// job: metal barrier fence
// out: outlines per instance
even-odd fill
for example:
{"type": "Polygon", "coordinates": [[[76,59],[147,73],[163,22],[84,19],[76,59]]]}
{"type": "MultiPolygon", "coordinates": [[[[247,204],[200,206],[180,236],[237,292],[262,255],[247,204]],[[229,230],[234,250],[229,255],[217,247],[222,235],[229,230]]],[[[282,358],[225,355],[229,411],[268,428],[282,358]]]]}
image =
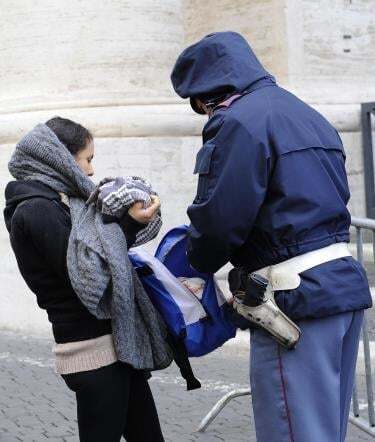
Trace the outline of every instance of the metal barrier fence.
{"type": "MultiPolygon", "coordinates": [[[[349,421],[363,431],[375,438],[375,416],[374,403],[373,376],[371,364],[371,353],[367,315],[365,312],[362,334],[366,387],[366,403],[364,409],[367,405],[367,414],[361,409],[358,398],[357,382],[355,382],[352,401],[352,411],[350,414],[349,421]]],[[[375,265],[375,220],[364,218],[358,218],[352,217],[352,226],[356,232],[356,245],[357,259],[362,265],[364,262],[364,251],[363,230],[370,230],[372,234],[372,261],[375,265]]],[[[201,422],[198,428],[198,432],[204,432],[206,429],[215,418],[231,400],[237,397],[251,395],[251,389],[237,389],[228,393],[219,400],[201,422]]],[[[358,373],[356,373],[356,378],[358,377],[358,373]]]]}
{"type": "MultiPolygon", "coordinates": [[[[367,405],[368,409],[366,418],[361,415],[358,398],[357,383],[354,385],[352,404],[352,412],[349,419],[351,423],[367,433],[375,437],[375,414],[374,405],[373,376],[371,364],[371,356],[369,332],[367,317],[367,313],[365,312],[362,334],[364,356],[366,385],[367,405]]],[[[372,234],[372,253],[373,255],[372,262],[375,263],[375,220],[364,218],[358,218],[352,217],[352,225],[356,231],[357,258],[360,263],[364,264],[363,230],[370,230],[372,234]]]]}

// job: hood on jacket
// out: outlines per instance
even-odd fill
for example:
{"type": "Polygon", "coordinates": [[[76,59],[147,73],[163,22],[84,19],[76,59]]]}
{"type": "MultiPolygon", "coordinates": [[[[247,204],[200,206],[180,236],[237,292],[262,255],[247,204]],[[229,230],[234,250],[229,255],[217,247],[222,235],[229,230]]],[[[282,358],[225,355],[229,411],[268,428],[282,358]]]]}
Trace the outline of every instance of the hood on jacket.
{"type": "Polygon", "coordinates": [[[19,180],[15,181],[10,181],[5,188],[5,197],[6,205],[3,213],[7,230],[10,231],[11,227],[11,221],[14,213],[18,205],[22,202],[31,198],[37,197],[41,197],[53,200],[60,200],[59,194],[51,188],[41,182],[34,180],[19,180]]]}
{"type": "MultiPolygon", "coordinates": [[[[274,81],[273,77],[265,70],[246,41],[240,34],[233,32],[219,32],[208,35],[196,43],[185,49],[178,58],[171,74],[171,80],[176,93],[183,98],[191,98],[198,97],[205,102],[230,95],[236,92],[242,92],[259,80],[266,78],[274,81]]],[[[192,106],[196,112],[198,110],[192,106]]]]}

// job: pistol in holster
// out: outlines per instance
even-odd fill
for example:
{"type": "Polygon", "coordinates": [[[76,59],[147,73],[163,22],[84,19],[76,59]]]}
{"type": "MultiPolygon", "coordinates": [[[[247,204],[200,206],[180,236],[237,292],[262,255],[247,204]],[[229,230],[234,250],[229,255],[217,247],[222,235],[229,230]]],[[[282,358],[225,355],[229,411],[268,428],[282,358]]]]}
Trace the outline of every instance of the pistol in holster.
{"type": "Polygon", "coordinates": [[[233,308],[236,312],[252,323],[264,329],[280,344],[290,350],[295,347],[301,335],[301,331],[297,325],[286,315],[280,309],[275,302],[274,295],[271,285],[268,280],[256,273],[250,273],[243,269],[239,268],[234,268],[229,273],[228,278],[230,289],[234,297],[233,308]]]}

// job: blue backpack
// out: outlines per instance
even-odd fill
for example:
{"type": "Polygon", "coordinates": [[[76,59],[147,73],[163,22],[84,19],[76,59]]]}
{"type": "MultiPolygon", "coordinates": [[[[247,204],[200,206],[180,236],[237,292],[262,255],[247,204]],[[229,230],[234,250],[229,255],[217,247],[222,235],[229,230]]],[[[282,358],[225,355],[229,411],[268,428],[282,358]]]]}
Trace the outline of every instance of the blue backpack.
{"type": "Polygon", "coordinates": [[[152,302],[163,318],[170,332],[176,340],[183,341],[188,356],[202,356],[211,352],[222,345],[236,334],[236,326],[230,321],[225,298],[215,280],[214,275],[201,273],[191,267],[187,259],[187,226],[180,226],[169,231],[161,241],[157,249],[154,257],[141,249],[130,249],[129,254],[130,260],[137,271],[145,288],[152,302]],[[198,297],[182,284],[178,277],[195,278],[202,278],[205,282],[202,296],[198,297]]]}

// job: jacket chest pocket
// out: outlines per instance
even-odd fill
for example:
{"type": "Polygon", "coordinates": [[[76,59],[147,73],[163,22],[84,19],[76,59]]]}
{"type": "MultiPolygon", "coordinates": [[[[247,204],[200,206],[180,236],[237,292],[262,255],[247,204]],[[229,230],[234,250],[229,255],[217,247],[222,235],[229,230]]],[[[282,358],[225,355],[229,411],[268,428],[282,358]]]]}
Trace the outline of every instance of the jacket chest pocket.
{"type": "Polygon", "coordinates": [[[212,161],[213,153],[215,149],[215,144],[208,142],[197,152],[196,162],[194,170],[194,174],[198,174],[198,184],[196,197],[193,203],[198,203],[203,201],[208,198],[210,178],[211,178],[212,166],[212,161]]]}

